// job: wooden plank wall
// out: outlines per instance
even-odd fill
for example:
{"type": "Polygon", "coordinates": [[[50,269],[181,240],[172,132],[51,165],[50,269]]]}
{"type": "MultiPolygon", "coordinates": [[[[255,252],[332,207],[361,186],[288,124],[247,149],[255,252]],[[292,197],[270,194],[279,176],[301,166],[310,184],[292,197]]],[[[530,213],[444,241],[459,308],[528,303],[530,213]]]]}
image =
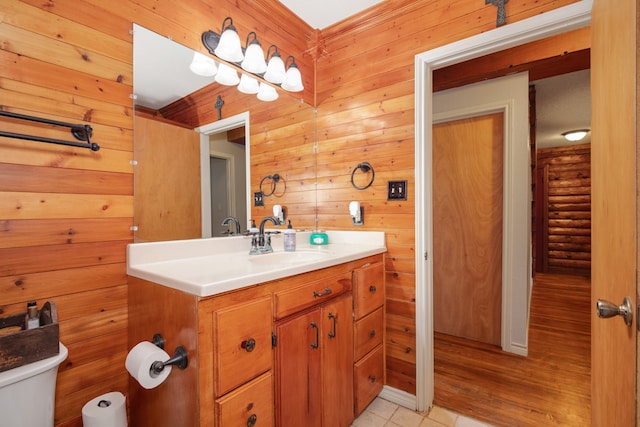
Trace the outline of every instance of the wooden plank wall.
{"type": "MultiPolygon", "coordinates": [[[[357,199],[364,207],[365,225],[358,229],[386,231],[388,254],[386,258],[387,309],[386,384],[415,394],[415,258],[414,103],[414,55],[430,49],[495,28],[496,8],[483,2],[471,1],[438,2],[434,1],[389,0],[355,18],[323,30],[323,54],[318,60],[317,83],[319,152],[318,157],[318,207],[319,223],[326,229],[356,229],[349,224],[348,203],[357,199]],[[370,188],[361,191],[351,187],[350,178],[354,166],[363,161],[371,162],[375,170],[375,181],[370,188]],[[409,200],[398,202],[386,201],[387,181],[407,179],[409,200]]],[[[537,2],[506,3],[508,22],[514,22],[574,2],[545,0],[537,2]]]]}
{"type": "MultiPolygon", "coordinates": [[[[132,68],[132,26],[134,22],[196,49],[205,51],[199,37],[204,30],[217,29],[228,14],[242,35],[255,29],[264,44],[277,43],[281,52],[294,55],[305,79],[305,92],[299,95],[310,103],[313,96],[312,58],[302,54],[313,31],[276,2],[188,1],[123,0],[111,2],[92,0],[0,0],[0,106],[3,110],[70,122],[89,123],[93,128],[93,140],[102,146],[98,152],[0,137],[0,286],[0,316],[24,311],[26,300],[54,301],[58,308],[62,341],[69,349],[69,357],[60,367],[57,386],[56,426],[81,426],[81,407],[92,398],[108,391],[127,392],[128,376],[123,366],[127,351],[127,300],[126,245],[132,241],[133,208],[132,149],[133,137],[132,68]],[[272,30],[266,22],[274,22],[281,32],[272,30]]],[[[310,141],[313,128],[305,123],[313,118],[312,107],[298,108],[306,111],[306,120],[287,110],[282,118],[273,104],[270,115],[283,123],[277,134],[285,134],[301,122],[301,138],[290,138],[280,135],[267,143],[285,145],[300,158],[304,150],[292,148],[303,138],[310,141]]],[[[1,119],[1,130],[67,139],[70,135],[47,126],[35,126],[1,119]]],[[[303,164],[297,171],[299,176],[313,175],[303,164]]],[[[256,150],[256,157],[267,164],[265,151],[256,150]]],[[[306,199],[313,215],[315,202],[311,196],[306,199]]],[[[266,134],[258,119],[251,125],[266,134]]]]}
{"type": "MultiPolygon", "coordinates": [[[[2,225],[0,287],[2,316],[22,311],[27,300],[54,300],[59,308],[62,341],[71,349],[69,357],[60,370],[57,387],[56,426],[80,426],[81,407],[88,399],[108,391],[126,391],[128,377],[123,367],[127,351],[126,244],[132,241],[133,205],[131,160],[133,136],[132,75],[132,22],[137,23],[204,53],[199,34],[208,29],[218,29],[224,18],[231,15],[240,33],[256,30],[265,46],[275,42],[283,52],[294,54],[305,80],[302,99],[318,107],[318,121],[308,105],[281,112],[271,104],[252,112],[252,143],[263,144],[252,152],[252,182],[285,166],[295,165],[288,191],[300,198],[301,226],[314,226],[316,198],[321,229],[351,229],[347,202],[358,199],[365,208],[365,225],[357,230],[381,230],[387,233],[388,304],[387,384],[410,393],[415,393],[414,160],[414,95],[413,68],[414,54],[494,28],[497,8],[474,0],[449,2],[392,0],[320,33],[303,24],[276,1],[190,0],[179,2],[152,0],[123,0],[112,2],[93,0],[0,0],[0,107],[5,110],[68,121],[90,123],[94,129],[93,140],[103,147],[98,153],[0,138],[0,221],[2,225]],[[350,175],[357,163],[366,160],[374,166],[377,175],[372,187],[362,191],[351,188],[350,175]],[[387,179],[408,179],[409,201],[388,203],[385,196],[387,179]],[[316,138],[319,142],[319,155],[308,154],[316,138]],[[318,174],[318,192],[310,191],[318,174]]],[[[544,0],[506,4],[509,23],[571,3],[575,0],[544,0]]],[[[25,126],[2,119],[2,129],[59,136],[59,132],[44,126],[25,126]]],[[[225,111],[230,115],[244,108],[238,105],[225,111]]],[[[263,217],[267,208],[252,213],[263,217]]]]}
{"type": "Polygon", "coordinates": [[[541,216],[542,272],[579,274],[589,276],[591,271],[591,195],[590,144],[581,144],[571,146],[539,149],[537,155],[537,164],[542,180],[544,198],[539,207],[541,216]]]}

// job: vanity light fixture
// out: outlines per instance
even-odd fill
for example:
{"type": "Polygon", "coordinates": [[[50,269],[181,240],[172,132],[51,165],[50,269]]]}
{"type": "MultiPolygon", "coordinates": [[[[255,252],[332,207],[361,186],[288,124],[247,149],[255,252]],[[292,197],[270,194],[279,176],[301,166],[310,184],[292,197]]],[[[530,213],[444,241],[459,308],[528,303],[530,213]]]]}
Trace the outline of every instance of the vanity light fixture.
{"type": "Polygon", "coordinates": [[[232,17],[226,17],[222,24],[222,32],[217,43],[217,45],[214,50],[214,54],[221,59],[234,63],[242,61],[244,57],[238,33],[236,29],[233,25],[232,17]],[[225,23],[229,23],[225,28],[225,23]]]}
{"type": "Polygon", "coordinates": [[[213,59],[199,52],[195,52],[191,63],[189,68],[194,74],[205,77],[210,77],[214,76],[217,72],[217,67],[213,59]]]}
{"type": "Polygon", "coordinates": [[[215,81],[223,85],[230,86],[234,86],[240,84],[240,79],[236,70],[225,64],[221,63],[218,68],[218,73],[216,74],[215,81]]]}
{"type": "Polygon", "coordinates": [[[242,74],[240,78],[240,82],[237,88],[240,92],[247,94],[259,94],[259,81],[254,78],[246,74],[242,74]]]}
{"type": "Polygon", "coordinates": [[[255,32],[250,32],[247,37],[244,59],[241,64],[242,69],[251,73],[257,74],[261,74],[265,73],[267,69],[267,65],[265,61],[264,54],[260,43],[257,39],[257,36],[255,32]],[[250,41],[251,35],[254,38],[250,41]]]}
{"type": "Polygon", "coordinates": [[[230,16],[222,22],[222,34],[210,30],[202,33],[202,41],[207,50],[218,59],[218,68],[215,81],[224,85],[237,85],[240,92],[250,94],[256,94],[261,101],[272,101],[278,98],[277,86],[291,92],[298,92],[304,90],[301,74],[293,56],[288,56],[284,62],[276,45],[271,45],[267,51],[266,59],[256,33],[251,31],[247,36],[245,48],[243,51],[238,33],[230,16]],[[237,74],[239,70],[244,77],[246,71],[250,75],[246,78],[239,78],[237,74]],[[258,81],[263,79],[263,83],[256,85],[250,78],[258,81]]]}
{"type": "Polygon", "coordinates": [[[562,133],[562,136],[566,139],[571,142],[574,142],[582,140],[589,132],[589,129],[577,129],[579,130],[574,130],[562,133]]]}
{"type": "Polygon", "coordinates": [[[257,94],[257,98],[262,101],[267,101],[267,102],[276,100],[279,96],[275,88],[263,82],[259,82],[259,89],[257,94]]]}
{"type": "Polygon", "coordinates": [[[302,83],[301,74],[293,56],[289,56],[286,61],[285,66],[289,63],[289,59],[291,59],[291,63],[288,67],[286,73],[285,81],[282,83],[281,87],[285,90],[292,92],[297,92],[301,91],[305,88],[302,83]]]}

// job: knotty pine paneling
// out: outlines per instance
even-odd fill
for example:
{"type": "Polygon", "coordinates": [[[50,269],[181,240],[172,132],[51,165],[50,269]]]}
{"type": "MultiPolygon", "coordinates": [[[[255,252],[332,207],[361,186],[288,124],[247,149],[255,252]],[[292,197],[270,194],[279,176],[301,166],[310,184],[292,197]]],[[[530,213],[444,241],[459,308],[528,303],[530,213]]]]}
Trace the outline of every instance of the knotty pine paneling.
{"type": "MultiPolygon", "coordinates": [[[[42,172],[42,179],[53,180],[46,190],[4,188],[0,223],[13,231],[3,235],[0,287],[7,290],[0,302],[3,315],[17,313],[28,299],[61,301],[64,314],[61,339],[71,351],[59,372],[56,426],[80,426],[80,407],[93,396],[109,391],[127,391],[127,375],[122,365],[127,351],[127,301],[118,298],[116,308],[102,309],[107,294],[126,284],[125,247],[133,239],[126,225],[132,223],[133,194],[118,174],[131,175],[133,132],[132,79],[132,26],[134,22],[204,53],[199,35],[207,29],[218,30],[225,16],[231,16],[242,35],[255,29],[264,45],[277,44],[284,55],[294,55],[304,77],[305,91],[298,96],[318,108],[318,122],[314,123],[312,107],[299,105],[300,112],[282,114],[280,106],[265,105],[251,124],[259,161],[252,159],[252,189],[260,177],[277,172],[286,175],[288,199],[273,199],[300,209],[301,226],[315,225],[315,161],[320,175],[318,195],[319,227],[349,229],[348,200],[360,200],[366,207],[364,230],[386,230],[390,260],[399,275],[413,277],[413,202],[386,202],[386,179],[409,179],[409,198],[413,199],[413,58],[415,54],[493,28],[497,8],[470,0],[447,3],[390,0],[358,17],[322,31],[312,30],[274,0],[253,2],[188,0],[183,2],[72,0],[1,0],[3,13],[0,17],[0,104],[2,109],[65,121],[90,123],[94,129],[93,140],[103,147],[99,152],[0,138],[0,165],[21,175],[42,172]],[[358,159],[370,159],[379,174],[371,188],[363,191],[350,188],[349,177],[358,159]],[[87,178],[101,181],[91,193],[83,183],[73,190],[71,170],[80,170],[87,178]],[[73,295],[79,307],[69,319],[66,298],[73,295]],[[291,122],[275,127],[282,130],[276,138],[268,126],[284,118],[291,122]],[[29,203],[29,215],[17,214],[20,199],[29,203]],[[93,325],[76,334],[71,329],[83,325],[93,325]],[[345,189],[333,198],[334,184],[345,189]],[[110,194],[110,182],[123,194],[110,194]],[[317,138],[320,152],[315,160],[314,143],[317,138]],[[53,192],[59,179],[64,192],[53,192]],[[66,230],[76,237],[60,240],[66,230]],[[315,59],[318,63],[316,84],[313,69],[315,59]],[[368,211],[380,213],[369,222],[368,211]],[[96,232],[92,229],[111,229],[114,233],[96,232]]],[[[391,334],[387,346],[387,384],[412,392],[415,388],[415,360],[414,303],[403,293],[388,301],[391,334]]],[[[508,21],[512,22],[574,2],[572,0],[508,3],[508,21]]],[[[245,106],[228,102],[223,110],[225,117],[245,110],[245,106]]],[[[255,216],[269,215],[270,206],[252,211],[255,216]]],[[[205,118],[216,117],[211,108],[205,118]]]]}
{"type": "MultiPolygon", "coordinates": [[[[415,330],[407,325],[415,324],[415,300],[407,287],[415,287],[415,240],[414,71],[414,55],[494,28],[497,10],[494,6],[467,0],[445,3],[390,0],[356,18],[323,30],[323,53],[318,59],[317,81],[318,137],[318,222],[325,229],[351,229],[347,206],[351,200],[358,200],[365,208],[363,230],[380,230],[386,232],[387,254],[387,341],[386,345],[387,385],[415,394],[415,330]],[[354,167],[361,161],[369,161],[376,170],[376,180],[370,188],[360,191],[350,185],[350,174],[354,167]],[[405,179],[409,181],[408,192],[409,200],[405,202],[390,202],[386,200],[386,187],[388,179],[405,179]]],[[[574,1],[545,1],[507,4],[507,22],[514,22],[573,2],[574,1]]],[[[518,57],[518,48],[509,54],[510,66],[521,57],[524,63],[541,57],[529,53],[537,49],[526,49],[518,57]]],[[[457,74],[467,76],[476,72],[472,63],[456,70],[457,74]]],[[[557,42],[543,45],[548,52],[566,51],[557,42]]],[[[590,36],[584,32],[578,36],[579,41],[568,46],[584,49],[584,40],[590,36]]],[[[495,72],[499,64],[483,68],[483,72],[495,72]]],[[[446,68],[442,72],[446,82],[446,68]]]]}
{"type": "MultiPolygon", "coordinates": [[[[298,162],[285,158],[294,152],[301,165],[290,180],[299,191],[311,225],[315,216],[315,197],[307,197],[313,162],[313,140],[312,109],[298,98],[313,99],[313,57],[305,52],[313,31],[276,2],[190,1],[185,2],[69,0],[0,0],[0,109],[75,123],[89,123],[93,128],[92,141],[101,145],[100,152],[0,137],[0,260],[0,314],[5,315],[23,311],[26,300],[56,301],[60,317],[61,340],[69,349],[70,355],[60,368],[57,385],[56,426],[81,426],[81,407],[91,398],[109,391],[127,392],[129,378],[124,368],[127,345],[126,245],[133,241],[129,228],[133,223],[133,170],[131,165],[133,137],[133,70],[132,27],[135,22],[202,52],[201,33],[209,29],[218,30],[224,18],[230,15],[241,34],[256,30],[264,47],[276,43],[283,55],[294,55],[305,79],[305,91],[290,99],[296,110],[280,126],[280,136],[269,135],[269,125],[259,126],[260,114],[271,120],[283,120],[274,104],[266,106],[251,120],[257,139],[264,134],[265,153],[277,153],[271,160],[256,147],[260,162],[269,163],[268,172],[274,173],[298,162]],[[295,147],[303,139],[305,150],[295,147]],[[269,21],[282,31],[269,28],[269,21]]],[[[69,130],[1,118],[2,130],[69,140],[69,130]]],[[[215,110],[209,106],[208,122],[215,121],[215,110]]],[[[246,103],[236,105],[235,112],[245,111],[246,103]]],[[[225,107],[225,115],[234,109],[225,107]]]]}

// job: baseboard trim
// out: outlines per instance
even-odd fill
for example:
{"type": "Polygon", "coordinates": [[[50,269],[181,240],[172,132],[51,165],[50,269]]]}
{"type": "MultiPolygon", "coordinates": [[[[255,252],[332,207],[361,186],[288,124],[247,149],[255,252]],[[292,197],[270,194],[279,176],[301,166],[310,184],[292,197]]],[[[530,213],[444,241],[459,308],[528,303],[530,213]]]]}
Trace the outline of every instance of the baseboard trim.
{"type": "Polygon", "coordinates": [[[401,406],[414,411],[417,409],[417,403],[416,396],[404,391],[385,385],[379,395],[379,397],[401,406]]]}

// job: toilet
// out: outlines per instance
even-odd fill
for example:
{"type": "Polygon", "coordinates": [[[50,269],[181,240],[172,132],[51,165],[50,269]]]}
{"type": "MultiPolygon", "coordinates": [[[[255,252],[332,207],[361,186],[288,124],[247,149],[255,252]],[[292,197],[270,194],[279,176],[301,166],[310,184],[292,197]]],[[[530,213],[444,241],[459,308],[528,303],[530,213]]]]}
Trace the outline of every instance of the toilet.
{"type": "Polygon", "coordinates": [[[60,342],[58,355],[11,369],[0,373],[0,419],[3,426],[40,427],[54,427],[55,389],[58,366],[67,358],[68,349],[60,342]]]}

